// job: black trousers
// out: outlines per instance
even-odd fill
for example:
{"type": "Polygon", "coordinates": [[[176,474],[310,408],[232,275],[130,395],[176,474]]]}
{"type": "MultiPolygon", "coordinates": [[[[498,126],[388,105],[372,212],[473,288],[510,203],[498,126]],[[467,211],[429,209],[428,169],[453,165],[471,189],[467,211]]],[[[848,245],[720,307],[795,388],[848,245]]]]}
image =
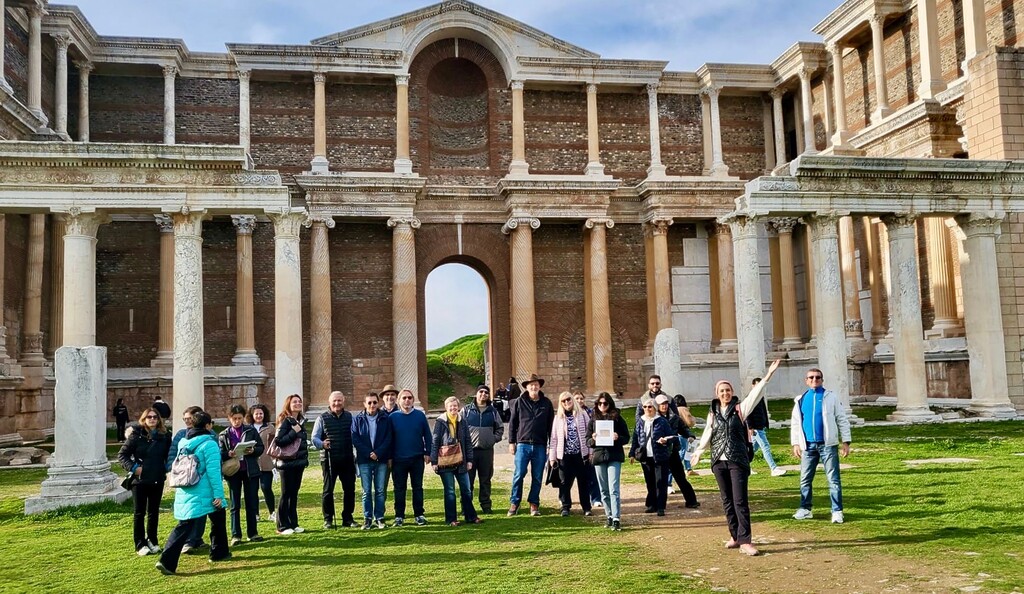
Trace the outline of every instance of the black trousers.
{"type": "Polygon", "coordinates": [[[120,420],[116,420],[116,433],[117,441],[122,442],[126,441],[125,434],[126,425],[126,421],[120,420]]]}
{"type": "Polygon", "coordinates": [[[273,489],[273,471],[261,471],[259,478],[259,482],[262,493],[267,506],[268,512],[274,512],[276,507],[275,495],[273,489]]]}
{"type": "Polygon", "coordinates": [[[153,484],[136,484],[132,489],[134,504],[134,518],[133,535],[135,551],[147,545],[147,541],[157,545],[158,539],[159,508],[163,492],[164,482],[153,484]]]}
{"type": "Polygon", "coordinates": [[[324,521],[334,523],[335,511],[334,491],[337,480],[341,482],[343,497],[342,520],[343,524],[349,524],[353,522],[353,513],[355,501],[355,478],[356,474],[354,460],[350,457],[344,458],[322,459],[321,465],[323,480],[321,507],[324,521]]]}
{"type": "Polygon", "coordinates": [[[670,471],[680,489],[686,504],[691,505],[697,502],[696,495],[692,486],[688,481],[686,477],[686,472],[682,460],[676,452],[670,454],[668,463],[670,471]]]}
{"type": "Polygon", "coordinates": [[[209,518],[211,526],[210,543],[210,559],[215,561],[223,559],[230,555],[226,531],[226,514],[223,508],[208,515],[198,518],[180,521],[170,534],[160,557],[160,562],[171,571],[176,571],[183,546],[190,539],[196,528],[196,524],[209,518]]]}
{"type": "Polygon", "coordinates": [[[584,460],[581,454],[565,454],[559,465],[559,471],[562,485],[559,489],[559,498],[562,510],[569,510],[572,505],[572,491],[573,483],[576,483],[579,501],[583,511],[591,511],[590,486],[590,472],[589,465],[584,460]]]}
{"type": "Polygon", "coordinates": [[[486,512],[490,512],[492,507],[491,494],[491,486],[494,470],[494,449],[480,449],[474,448],[474,457],[473,468],[468,471],[471,489],[476,490],[475,481],[478,476],[480,480],[479,491],[479,501],[482,511],[486,512]]]}
{"type": "Polygon", "coordinates": [[[667,483],[669,468],[668,461],[657,463],[653,460],[648,459],[641,462],[642,468],[647,489],[647,495],[645,503],[646,507],[655,509],[661,511],[665,510],[667,499],[667,483]]]}
{"type": "Polygon", "coordinates": [[[246,522],[246,534],[249,539],[258,535],[257,519],[259,502],[258,497],[259,477],[249,477],[244,470],[240,470],[235,475],[227,478],[231,501],[230,513],[231,521],[231,533],[233,537],[241,538],[241,506],[244,498],[244,503],[246,522]]]}
{"type": "Polygon", "coordinates": [[[302,480],[304,467],[284,468],[278,470],[281,478],[282,490],[276,517],[277,530],[293,529],[298,527],[297,510],[297,499],[302,480]]]}
{"type": "Polygon", "coordinates": [[[749,467],[739,465],[733,462],[717,461],[711,467],[717,481],[731,537],[739,544],[751,544],[751,527],[748,500],[748,480],[750,471],[749,467]]]}
{"type": "Polygon", "coordinates": [[[405,518],[406,503],[409,486],[411,481],[413,513],[416,517],[424,515],[424,498],[423,481],[425,466],[423,456],[417,456],[412,458],[403,458],[393,460],[391,471],[393,475],[394,485],[394,496],[395,518],[405,518]]]}

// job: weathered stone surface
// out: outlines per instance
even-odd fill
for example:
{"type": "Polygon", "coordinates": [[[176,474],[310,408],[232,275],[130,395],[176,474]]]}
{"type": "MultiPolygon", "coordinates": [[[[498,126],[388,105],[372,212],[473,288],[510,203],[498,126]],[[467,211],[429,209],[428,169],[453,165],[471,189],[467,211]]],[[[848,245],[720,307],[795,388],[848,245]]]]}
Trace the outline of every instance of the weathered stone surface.
{"type": "Polygon", "coordinates": [[[685,388],[683,376],[680,365],[679,331],[674,328],[667,328],[659,331],[655,339],[653,355],[655,373],[662,377],[662,390],[666,393],[672,395],[684,392],[685,388]]]}

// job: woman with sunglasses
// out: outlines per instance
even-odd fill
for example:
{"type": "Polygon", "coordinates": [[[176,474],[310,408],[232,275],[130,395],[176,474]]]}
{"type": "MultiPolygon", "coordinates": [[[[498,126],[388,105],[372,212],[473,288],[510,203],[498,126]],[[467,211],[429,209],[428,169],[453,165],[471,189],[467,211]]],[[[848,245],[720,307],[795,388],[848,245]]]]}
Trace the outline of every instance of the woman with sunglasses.
{"type": "Polygon", "coordinates": [[[559,491],[562,517],[569,516],[572,503],[572,492],[573,482],[577,483],[579,500],[585,516],[592,515],[591,500],[589,492],[590,473],[589,468],[590,452],[586,437],[586,432],[590,419],[589,415],[583,410],[570,392],[564,390],[559,397],[559,405],[553,422],[549,444],[549,462],[552,467],[557,467],[561,480],[559,491]]]}
{"type": "Polygon", "coordinates": [[[748,498],[748,482],[752,449],[748,450],[750,439],[745,422],[746,417],[761,400],[764,388],[782,361],[776,359],[769,368],[762,381],[756,385],[741,402],[735,394],[731,383],[725,380],[717,381],[715,388],[715,398],[712,402],[702,438],[691,459],[694,469],[698,464],[701,456],[710,444],[712,452],[712,469],[717,481],[731,537],[725,547],[739,550],[748,556],[755,556],[760,553],[751,543],[751,527],[748,498]]]}
{"type": "Polygon", "coordinates": [[[640,403],[643,415],[637,418],[633,440],[629,455],[631,463],[640,460],[647,488],[647,495],[645,505],[645,513],[656,513],[664,517],[667,497],[668,461],[670,453],[669,441],[675,438],[668,421],[657,412],[655,399],[647,398],[640,403]]]}
{"type": "Polygon", "coordinates": [[[588,425],[587,433],[592,452],[592,461],[606,517],[606,527],[616,530],[621,530],[620,512],[621,508],[620,485],[621,466],[625,459],[623,446],[629,443],[630,436],[627,424],[620,414],[611,396],[606,392],[601,392],[596,399],[593,417],[588,425]],[[596,421],[612,421],[614,445],[609,446],[597,446],[596,421]]]}
{"type": "Polygon", "coordinates": [[[165,464],[171,441],[170,435],[164,425],[161,417],[155,409],[149,407],[142,413],[137,425],[133,426],[118,454],[118,459],[122,467],[133,476],[131,489],[134,503],[134,518],[133,533],[135,550],[139,556],[160,552],[158,537],[159,508],[166,476],[166,468],[165,464]]]}

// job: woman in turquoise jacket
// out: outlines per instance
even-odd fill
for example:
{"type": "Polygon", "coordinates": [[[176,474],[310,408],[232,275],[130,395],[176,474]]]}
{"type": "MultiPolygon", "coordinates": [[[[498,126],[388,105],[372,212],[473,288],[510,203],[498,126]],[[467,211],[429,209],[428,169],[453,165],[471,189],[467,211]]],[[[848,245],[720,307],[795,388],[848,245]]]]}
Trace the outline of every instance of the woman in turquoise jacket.
{"type": "Polygon", "coordinates": [[[192,427],[178,446],[178,456],[193,454],[198,458],[199,482],[192,486],[176,488],[174,503],[174,517],[180,522],[171,532],[156,568],[167,576],[176,572],[182,549],[193,530],[194,524],[201,518],[208,517],[211,525],[210,546],[210,561],[220,561],[232,558],[228,546],[226,527],[225,500],[222,478],[220,449],[215,436],[211,433],[212,419],[206,411],[197,411],[192,416],[192,427]]]}

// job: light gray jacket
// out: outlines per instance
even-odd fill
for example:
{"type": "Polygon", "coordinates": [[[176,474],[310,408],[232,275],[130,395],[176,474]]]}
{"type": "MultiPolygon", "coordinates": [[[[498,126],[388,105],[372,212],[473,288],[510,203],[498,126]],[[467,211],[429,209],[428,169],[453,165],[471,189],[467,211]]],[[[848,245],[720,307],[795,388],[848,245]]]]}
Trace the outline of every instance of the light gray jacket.
{"type": "MultiPolygon", "coordinates": [[[[837,395],[830,390],[826,390],[823,399],[822,410],[825,441],[825,446],[835,446],[842,442],[851,442],[851,430],[849,420],[837,395]]],[[[805,451],[807,447],[802,424],[803,419],[800,404],[805,393],[794,398],[794,406],[791,418],[791,445],[800,446],[801,451],[805,451]]]]}

